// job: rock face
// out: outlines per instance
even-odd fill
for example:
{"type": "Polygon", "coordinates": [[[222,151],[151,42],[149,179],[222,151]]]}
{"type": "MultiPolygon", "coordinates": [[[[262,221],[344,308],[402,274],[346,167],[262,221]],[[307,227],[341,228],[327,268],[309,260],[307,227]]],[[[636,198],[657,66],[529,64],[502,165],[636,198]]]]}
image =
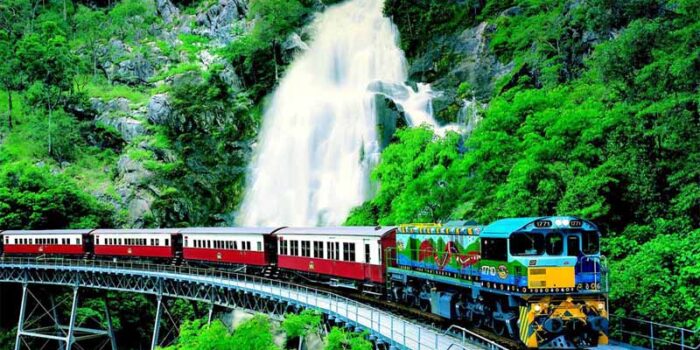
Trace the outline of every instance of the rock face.
{"type": "Polygon", "coordinates": [[[224,44],[228,43],[235,37],[233,28],[235,23],[244,19],[247,12],[247,0],[219,0],[218,4],[213,5],[206,11],[198,14],[195,21],[196,27],[192,33],[209,37],[217,40],[224,44]]]}
{"type": "Polygon", "coordinates": [[[162,18],[164,23],[168,24],[173,22],[180,14],[179,9],[169,0],[156,0],[156,8],[158,15],[162,18]]]}
{"type": "Polygon", "coordinates": [[[121,41],[113,38],[109,43],[98,50],[98,66],[105,74],[110,81],[119,82],[132,85],[149,83],[150,78],[155,74],[156,64],[146,57],[141,53],[134,54],[132,49],[121,41]]]}
{"type": "Polygon", "coordinates": [[[409,73],[411,80],[430,82],[435,90],[444,92],[433,101],[434,112],[438,115],[452,105],[459,109],[463,104],[457,92],[458,87],[465,82],[471,87],[471,95],[481,101],[487,100],[492,96],[495,82],[514,68],[512,63],[506,64],[499,62],[489,48],[489,34],[495,30],[495,25],[482,22],[478,26],[467,29],[460,33],[436,38],[428,45],[431,49],[415,59],[410,66],[409,73]],[[449,52],[450,59],[448,63],[444,63],[445,52],[449,52]]]}
{"type": "Polygon", "coordinates": [[[119,98],[105,103],[97,99],[91,99],[92,107],[97,113],[95,120],[97,122],[115,128],[124,141],[130,142],[137,137],[145,134],[145,129],[142,121],[134,117],[139,115],[142,111],[132,111],[129,105],[129,100],[123,98],[119,98]]]}
{"type": "Polygon", "coordinates": [[[142,227],[144,223],[144,217],[151,212],[151,208],[155,198],[152,192],[146,185],[148,181],[152,176],[152,173],[146,169],[142,163],[131,158],[127,155],[122,155],[118,162],[117,169],[118,173],[117,192],[125,206],[128,215],[127,216],[128,225],[132,227],[142,227]]]}
{"type": "Polygon", "coordinates": [[[285,62],[290,63],[296,55],[309,49],[309,46],[304,42],[299,34],[295,33],[291,33],[282,44],[281,47],[282,47],[283,59],[285,62]]]}

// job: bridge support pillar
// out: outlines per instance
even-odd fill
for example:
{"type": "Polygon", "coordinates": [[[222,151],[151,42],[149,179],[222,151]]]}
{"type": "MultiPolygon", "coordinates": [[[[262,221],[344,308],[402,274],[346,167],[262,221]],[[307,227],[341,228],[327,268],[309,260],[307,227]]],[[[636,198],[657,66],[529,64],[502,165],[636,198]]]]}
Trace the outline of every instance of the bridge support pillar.
{"type": "MultiPolygon", "coordinates": [[[[61,327],[58,321],[58,316],[57,311],[56,311],[58,307],[53,296],[50,296],[51,308],[52,316],[54,320],[54,323],[56,336],[61,337],[63,334],[61,327]]],[[[65,350],[65,344],[62,343],[64,342],[59,342],[58,346],[58,350],[65,350]]]]}
{"type": "Polygon", "coordinates": [[[57,304],[53,296],[49,296],[50,306],[46,307],[38,297],[31,292],[28,284],[23,284],[22,291],[22,298],[18,323],[16,340],[14,350],[22,350],[22,344],[31,349],[35,345],[27,340],[31,338],[40,339],[46,342],[51,341],[58,343],[56,349],[71,350],[77,341],[88,340],[109,336],[112,349],[116,350],[116,344],[107,308],[108,330],[94,329],[76,326],[76,322],[79,299],[79,290],[77,286],[72,287],[72,297],[64,298],[57,304]],[[60,325],[58,308],[69,301],[71,302],[70,309],[70,315],[68,325],[60,325]],[[29,308],[30,300],[34,306],[29,308]],[[27,328],[30,324],[32,329],[27,328]],[[27,313],[28,308],[31,312],[27,313]]]}
{"type": "Polygon", "coordinates": [[[17,331],[16,340],[14,350],[20,350],[21,344],[21,337],[24,330],[24,325],[26,308],[27,300],[28,286],[25,282],[22,286],[22,297],[19,317],[17,331]]]}
{"type": "Polygon", "coordinates": [[[116,338],[114,332],[111,316],[110,312],[109,311],[108,299],[104,297],[105,313],[105,317],[107,324],[108,331],[110,340],[110,343],[112,350],[117,350],[116,338]]]}
{"type": "Polygon", "coordinates": [[[154,325],[153,335],[152,339],[151,350],[155,350],[159,344],[158,342],[159,336],[160,325],[162,313],[163,303],[162,299],[162,295],[158,294],[157,297],[157,306],[154,325]]]}
{"type": "Polygon", "coordinates": [[[210,325],[212,321],[214,310],[214,304],[212,303],[211,302],[209,306],[208,317],[208,324],[210,325]]]}
{"type": "Polygon", "coordinates": [[[75,340],[74,332],[76,316],[77,316],[78,291],[78,287],[73,287],[73,296],[71,310],[70,318],[68,328],[68,333],[66,337],[66,350],[71,350],[75,340]]]}

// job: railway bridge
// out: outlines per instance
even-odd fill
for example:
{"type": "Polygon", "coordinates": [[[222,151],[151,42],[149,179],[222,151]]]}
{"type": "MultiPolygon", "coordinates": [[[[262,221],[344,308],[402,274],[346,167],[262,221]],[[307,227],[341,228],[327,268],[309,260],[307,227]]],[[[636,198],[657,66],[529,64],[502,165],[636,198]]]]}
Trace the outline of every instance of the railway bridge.
{"type": "MultiPolygon", "coordinates": [[[[311,309],[320,311],[332,322],[357,330],[367,330],[372,341],[379,346],[392,349],[445,350],[472,349],[506,349],[497,344],[465,329],[453,327],[446,332],[399,316],[333,293],[301,285],[244,274],[210,269],[121,261],[117,262],[98,260],[21,258],[0,258],[0,283],[20,283],[23,287],[15,349],[19,350],[25,339],[34,338],[57,341],[63,349],[70,350],[77,341],[101,336],[107,337],[112,348],[117,349],[109,317],[109,310],[105,310],[108,324],[105,330],[89,329],[76,326],[76,310],[78,302],[78,289],[83,288],[142,293],[155,295],[157,302],[151,348],[155,349],[159,344],[160,321],[163,316],[163,297],[181,298],[211,304],[209,316],[210,320],[214,305],[230,309],[239,308],[281,315],[290,310],[311,309]],[[31,285],[49,285],[69,287],[73,289],[69,325],[56,326],[60,331],[45,328],[33,329],[26,324],[28,302],[33,296],[30,289],[31,285]]],[[[56,309],[44,308],[45,313],[56,309]]]]}

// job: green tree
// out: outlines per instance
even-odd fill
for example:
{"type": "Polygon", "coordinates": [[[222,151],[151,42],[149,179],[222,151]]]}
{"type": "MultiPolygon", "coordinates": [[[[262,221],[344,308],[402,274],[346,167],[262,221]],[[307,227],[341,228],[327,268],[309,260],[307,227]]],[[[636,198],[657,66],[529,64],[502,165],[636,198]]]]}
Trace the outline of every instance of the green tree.
{"type": "Polygon", "coordinates": [[[273,350],[277,349],[274,343],[271,328],[270,319],[265,315],[259,314],[241,324],[235,330],[232,339],[232,343],[237,345],[234,348],[242,350],[273,350]]]}
{"type": "Polygon", "coordinates": [[[367,332],[360,333],[350,332],[338,327],[333,327],[326,338],[325,350],[370,350],[373,348],[371,343],[366,338],[368,334],[367,332]]]}
{"type": "Polygon", "coordinates": [[[289,344],[292,339],[296,340],[298,337],[299,346],[300,348],[304,337],[308,335],[311,332],[318,329],[321,323],[321,315],[316,311],[308,309],[299,314],[286,314],[283,322],[282,323],[282,327],[285,331],[287,336],[287,344],[289,344]]]}
{"type": "Polygon", "coordinates": [[[48,154],[53,155],[52,124],[53,112],[72,90],[73,86],[73,81],[77,73],[76,68],[77,59],[70,50],[63,32],[54,22],[43,22],[40,33],[34,33],[24,36],[18,44],[17,56],[21,63],[21,70],[31,84],[28,94],[28,100],[36,106],[45,107],[48,112],[48,154]]]}
{"type": "Polygon", "coordinates": [[[53,175],[47,167],[40,168],[26,163],[18,162],[4,165],[0,170],[0,226],[10,229],[46,229],[69,228],[92,228],[109,226],[111,213],[104,204],[98,203],[94,197],[82,191],[69,179],[60,175],[53,175]]]}
{"type": "Polygon", "coordinates": [[[76,29],[80,34],[79,36],[80,40],[90,53],[92,72],[93,76],[97,76],[97,69],[98,49],[105,41],[107,34],[103,27],[107,20],[105,13],[99,10],[93,10],[87,7],[80,5],[74,18],[76,29]]]}
{"type": "Polygon", "coordinates": [[[8,98],[8,127],[11,129],[13,125],[12,117],[13,113],[13,92],[22,89],[22,75],[20,69],[20,61],[16,54],[17,44],[27,29],[28,21],[31,9],[29,1],[24,0],[10,0],[0,3],[0,87],[4,88],[7,92],[8,98]]]}

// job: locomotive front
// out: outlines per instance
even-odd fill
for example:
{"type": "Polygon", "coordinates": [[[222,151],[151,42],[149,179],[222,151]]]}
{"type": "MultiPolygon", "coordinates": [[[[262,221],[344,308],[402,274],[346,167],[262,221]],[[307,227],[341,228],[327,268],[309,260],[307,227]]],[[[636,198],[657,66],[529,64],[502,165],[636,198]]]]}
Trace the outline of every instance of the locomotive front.
{"type": "Polygon", "coordinates": [[[522,301],[518,308],[518,337],[527,347],[556,348],[587,347],[607,343],[608,321],[606,270],[600,252],[600,232],[594,224],[577,218],[565,217],[537,219],[508,235],[508,268],[513,274],[512,282],[516,287],[522,301]]]}
{"type": "Polygon", "coordinates": [[[465,321],[518,341],[530,348],[560,348],[587,347],[607,343],[608,316],[607,311],[607,280],[604,263],[600,251],[600,234],[598,228],[591,222],[572,217],[504,218],[484,227],[462,222],[450,222],[445,225],[429,224],[402,225],[397,236],[396,259],[389,267],[391,285],[390,298],[455,321],[465,321]]]}

